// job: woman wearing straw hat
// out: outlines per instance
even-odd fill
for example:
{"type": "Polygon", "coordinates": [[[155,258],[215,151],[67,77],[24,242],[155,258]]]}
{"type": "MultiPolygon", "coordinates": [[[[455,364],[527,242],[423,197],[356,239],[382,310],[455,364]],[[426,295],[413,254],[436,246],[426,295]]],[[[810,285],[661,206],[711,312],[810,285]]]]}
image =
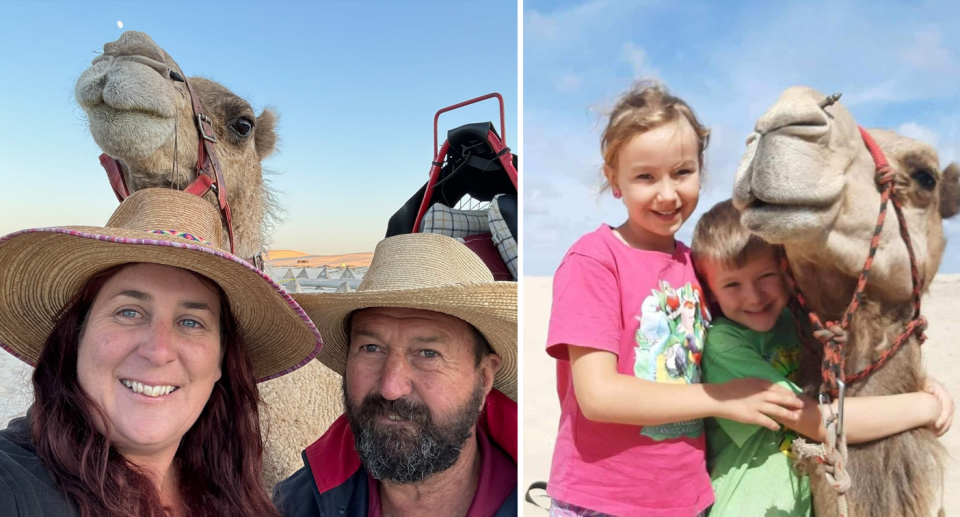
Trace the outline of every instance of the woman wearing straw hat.
{"type": "Polygon", "coordinates": [[[324,347],[318,358],[343,377],[345,415],[336,421],[319,440],[305,450],[305,467],[274,487],[274,502],[286,517],[341,515],[362,517],[386,515],[487,516],[517,516],[517,405],[517,283],[496,281],[482,261],[460,241],[434,234],[410,234],[388,238],[378,243],[371,265],[356,292],[294,295],[324,335],[324,347]]]}
{"type": "Polygon", "coordinates": [[[302,310],[282,289],[246,262],[223,251],[222,225],[216,208],[201,198],[175,190],[147,189],[135,193],[122,203],[105,227],[71,227],[24,230],[0,239],[0,347],[36,367],[33,377],[34,401],[26,417],[13,420],[0,434],[0,515],[59,516],[261,516],[277,514],[260,482],[262,449],[255,382],[283,375],[305,364],[321,350],[320,335],[302,310]]]}

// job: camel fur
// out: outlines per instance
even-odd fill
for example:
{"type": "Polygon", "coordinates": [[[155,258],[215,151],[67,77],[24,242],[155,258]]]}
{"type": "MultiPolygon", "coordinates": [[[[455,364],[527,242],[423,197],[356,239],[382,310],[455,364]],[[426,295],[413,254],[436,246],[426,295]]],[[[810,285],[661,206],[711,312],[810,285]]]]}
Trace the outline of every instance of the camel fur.
{"type": "MultiPolygon", "coordinates": [[[[76,99],[86,113],[91,134],[103,151],[121,162],[126,183],[131,192],[150,187],[185,189],[195,177],[199,138],[188,93],[184,83],[173,81],[170,71],[186,77],[175,61],[146,34],[131,31],[123,33],[119,40],[105,44],[103,52],[79,78],[76,87],[76,99]]],[[[237,256],[247,259],[266,251],[269,235],[278,207],[274,195],[263,180],[261,162],[273,153],[277,142],[276,127],[277,116],[268,109],[256,115],[250,104],[214,81],[200,77],[188,77],[189,81],[199,98],[205,112],[213,121],[217,152],[222,166],[233,221],[237,256]]],[[[312,362],[291,374],[258,385],[264,402],[261,413],[265,444],[263,475],[268,489],[301,467],[300,452],[322,434],[342,412],[340,376],[317,361],[312,362]]],[[[215,196],[211,191],[204,197],[216,205],[215,196]]]]}
{"type": "MultiPolygon", "coordinates": [[[[825,95],[805,86],[789,88],[758,121],[735,179],[734,200],[745,226],[771,243],[782,244],[801,291],[823,321],[838,321],[852,297],[873,236],[880,205],[880,191],[874,179],[876,167],[848,110],[840,103],[824,106],[825,95]]],[[[944,450],[931,430],[920,428],[869,443],[849,446],[848,471],[853,479],[848,498],[852,517],[928,517],[937,513],[943,482],[944,450]]],[[[927,145],[885,130],[869,130],[896,173],[893,192],[901,199],[916,257],[922,289],[925,293],[939,266],[945,246],[942,220],[956,215],[960,206],[960,168],[954,163],[941,171],[936,151],[927,145]]],[[[845,354],[847,376],[861,370],[888,348],[913,316],[910,264],[893,207],[889,205],[880,243],[862,301],[851,322],[845,354]]],[[[924,381],[919,342],[913,337],[884,367],[848,387],[847,396],[883,395],[919,391],[924,381]]],[[[816,515],[821,517],[838,515],[837,496],[824,478],[822,466],[811,461],[801,466],[810,476],[816,515]]],[[[819,361],[807,357],[815,364],[805,383],[812,395],[820,384],[819,361]]]]}

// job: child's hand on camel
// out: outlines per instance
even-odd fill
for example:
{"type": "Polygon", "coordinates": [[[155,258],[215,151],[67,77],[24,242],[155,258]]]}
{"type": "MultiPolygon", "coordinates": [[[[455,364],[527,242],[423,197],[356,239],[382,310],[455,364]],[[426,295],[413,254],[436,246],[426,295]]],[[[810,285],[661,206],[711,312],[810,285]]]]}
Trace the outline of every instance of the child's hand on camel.
{"type": "Polygon", "coordinates": [[[745,423],[763,426],[775,431],[780,429],[780,424],[773,419],[794,422],[799,418],[799,410],[803,408],[804,402],[790,390],[766,380],[755,378],[737,378],[721,384],[709,385],[719,396],[718,398],[723,401],[721,410],[717,416],[745,423]]]}
{"type": "Polygon", "coordinates": [[[941,436],[947,432],[951,426],[954,409],[954,403],[952,398],[945,388],[937,381],[931,377],[927,377],[922,388],[924,392],[929,393],[935,397],[939,403],[940,409],[939,416],[928,427],[935,432],[937,436],[941,436]]]}

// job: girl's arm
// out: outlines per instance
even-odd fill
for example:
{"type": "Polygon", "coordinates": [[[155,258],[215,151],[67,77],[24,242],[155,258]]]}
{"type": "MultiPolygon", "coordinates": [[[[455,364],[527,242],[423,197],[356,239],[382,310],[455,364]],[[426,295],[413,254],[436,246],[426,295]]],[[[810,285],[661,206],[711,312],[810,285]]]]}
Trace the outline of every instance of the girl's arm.
{"type": "Polygon", "coordinates": [[[946,433],[951,428],[954,410],[954,403],[952,397],[940,383],[931,377],[926,377],[923,391],[934,395],[940,403],[941,412],[931,429],[936,433],[938,437],[946,433]]]}
{"type": "MultiPolygon", "coordinates": [[[[847,436],[847,442],[852,444],[867,442],[883,438],[915,428],[927,426],[939,434],[944,433],[952,421],[953,403],[949,396],[936,381],[930,379],[924,387],[925,391],[882,396],[860,397],[847,397],[845,401],[844,429],[847,436]],[[940,389],[939,395],[933,393],[940,389]]],[[[819,406],[814,399],[802,395],[805,403],[798,420],[778,420],[784,425],[811,439],[821,442],[825,440],[825,430],[822,423],[819,406]]],[[[837,412],[837,401],[832,402],[833,411],[837,412]]]]}
{"type": "Polygon", "coordinates": [[[617,373],[617,356],[613,353],[589,348],[567,345],[573,377],[574,388],[580,408],[586,418],[599,422],[640,425],[656,425],[712,416],[717,416],[746,423],[764,426],[774,430],[780,429],[776,421],[795,422],[798,417],[797,410],[804,407],[804,402],[789,390],[765,380],[748,378],[734,380],[721,384],[679,384],[659,383],[617,373]]]}

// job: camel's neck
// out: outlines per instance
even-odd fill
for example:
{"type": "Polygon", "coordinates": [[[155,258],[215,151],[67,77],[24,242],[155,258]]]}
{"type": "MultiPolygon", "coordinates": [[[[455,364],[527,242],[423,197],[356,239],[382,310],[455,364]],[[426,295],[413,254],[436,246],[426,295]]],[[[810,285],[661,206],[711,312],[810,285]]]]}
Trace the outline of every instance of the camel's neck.
{"type": "MultiPolygon", "coordinates": [[[[851,320],[844,352],[847,376],[856,373],[877,360],[882,353],[890,348],[914,315],[912,302],[890,302],[884,299],[876,289],[872,289],[868,278],[867,286],[851,320]]],[[[852,300],[858,279],[842,273],[830,266],[818,265],[802,259],[791,260],[791,268],[810,309],[814,311],[823,322],[839,321],[852,300]]],[[[850,387],[850,394],[870,395],[907,392],[918,389],[920,376],[919,347],[909,343],[891,359],[887,365],[850,387]]]]}
{"type": "MultiPolygon", "coordinates": [[[[848,338],[848,344],[845,353],[847,374],[851,375],[860,371],[877,361],[882,354],[890,349],[906,328],[913,316],[913,304],[900,302],[892,304],[866,297],[852,318],[848,338]]],[[[879,395],[919,391],[922,379],[920,356],[920,347],[916,338],[912,336],[884,365],[865,378],[855,382],[851,387],[850,393],[862,395],[879,395]]]]}
{"type": "Polygon", "coordinates": [[[261,252],[265,254],[270,244],[268,236],[277,220],[276,213],[280,210],[273,192],[269,188],[263,181],[259,166],[256,170],[247,171],[248,177],[241,178],[233,177],[233,184],[228,183],[228,200],[231,205],[233,224],[236,241],[236,255],[244,259],[250,259],[261,252]]]}
{"type": "Polygon", "coordinates": [[[799,257],[792,256],[788,248],[787,254],[797,285],[805,298],[810,309],[814,310],[823,321],[834,321],[840,318],[853,296],[856,286],[857,278],[848,276],[839,270],[827,264],[817,264],[799,257]]]}
{"type": "MultiPolygon", "coordinates": [[[[250,194],[235,187],[230,187],[228,191],[228,200],[230,207],[235,243],[235,255],[248,260],[262,251],[262,245],[261,222],[263,218],[262,206],[259,202],[251,203],[250,194]]],[[[226,231],[226,225],[223,230],[226,231]]]]}

